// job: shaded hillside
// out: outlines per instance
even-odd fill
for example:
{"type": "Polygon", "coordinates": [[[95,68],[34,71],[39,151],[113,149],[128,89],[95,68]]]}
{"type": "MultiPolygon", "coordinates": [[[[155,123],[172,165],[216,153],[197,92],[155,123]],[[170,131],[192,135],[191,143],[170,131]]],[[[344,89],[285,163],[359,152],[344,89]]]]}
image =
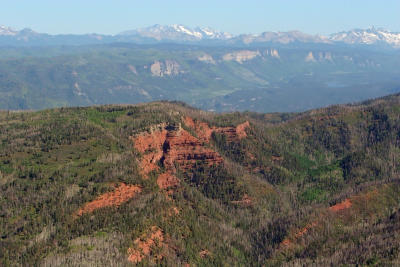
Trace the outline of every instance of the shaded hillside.
{"type": "Polygon", "coordinates": [[[180,103],[158,102],[133,106],[114,105],[83,108],[65,108],[32,112],[0,112],[0,266],[28,265],[145,265],[239,265],[246,266],[298,264],[399,264],[399,237],[400,183],[399,179],[400,113],[400,95],[394,95],[356,105],[346,105],[290,114],[267,114],[245,113],[215,114],[194,109],[180,103]]]}
{"type": "Polygon", "coordinates": [[[345,103],[364,100],[398,92],[400,88],[399,70],[400,52],[396,50],[382,50],[326,45],[267,45],[256,47],[204,46],[166,44],[157,45],[109,44],[110,45],[68,47],[32,48],[5,48],[0,51],[0,109],[37,109],[72,106],[88,106],[96,104],[133,104],[161,100],[180,100],[205,110],[226,111],[248,110],[262,112],[286,112],[299,111],[334,104],[345,103]]]}

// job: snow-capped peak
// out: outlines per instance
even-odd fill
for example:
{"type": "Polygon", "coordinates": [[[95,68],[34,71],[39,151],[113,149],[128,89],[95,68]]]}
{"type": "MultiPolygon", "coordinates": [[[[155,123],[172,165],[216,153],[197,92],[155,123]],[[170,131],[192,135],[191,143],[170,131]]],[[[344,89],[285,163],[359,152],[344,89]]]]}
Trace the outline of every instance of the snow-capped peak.
{"type": "Polygon", "coordinates": [[[350,44],[367,44],[371,45],[372,44],[385,43],[395,47],[400,47],[400,33],[394,33],[384,29],[377,29],[373,27],[368,29],[355,29],[350,31],[337,33],[330,36],[330,40],[337,42],[342,42],[350,44]]]}
{"type": "Polygon", "coordinates": [[[178,32],[181,32],[188,35],[193,36],[197,38],[202,39],[203,37],[202,33],[199,32],[191,29],[182,25],[175,24],[171,26],[178,32]]]}
{"type": "Polygon", "coordinates": [[[234,37],[232,34],[225,32],[221,32],[213,29],[209,27],[197,27],[196,30],[202,33],[204,39],[230,39],[234,37]]]}
{"type": "Polygon", "coordinates": [[[9,27],[3,26],[1,24],[0,29],[0,35],[9,36],[13,36],[17,34],[18,32],[9,27]]]}
{"type": "Polygon", "coordinates": [[[229,39],[233,37],[233,35],[224,32],[220,32],[210,28],[206,27],[203,28],[197,27],[193,29],[189,27],[179,24],[174,24],[165,26],[157,24],[152,26],[138,29],[131,31],[120,33],[120,35],[131,36],[141,36],[153,38],[159,40],[165,39],[168,40],[191,41],[195,41],[207,39],[229,39]]]}

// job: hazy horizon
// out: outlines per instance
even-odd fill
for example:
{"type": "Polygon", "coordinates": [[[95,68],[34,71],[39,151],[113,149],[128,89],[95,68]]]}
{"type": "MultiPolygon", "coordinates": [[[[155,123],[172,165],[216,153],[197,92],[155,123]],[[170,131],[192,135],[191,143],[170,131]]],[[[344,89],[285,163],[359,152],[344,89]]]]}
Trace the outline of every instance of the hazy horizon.
{"type": "Polygon", "coordinates": [[[206,25],[201,25],[189,26],[185,24],[181,23],[167,24],[154,23],[146,26],[134,28],[127,29],[116,33],[110,33],[92,32],[72,33],[74,32],[66,33],[54,33],[39,31],[34,28],[28,26],[20,28],[16,28],[5,24],[0,24],[0,28],[2,26],[10,28],[13,30],[20,31],[25,29],[29,29],[39,33],[45,34],[58,35],[64,35],[62,34],[69,35],[67,34],[75,35],[94,34],[107,35],[114,36],[127,31],[135,30],[143,28],[147,28],[152,27],[158,25],[164,26],[181,25],[192,29],[201,28],[210,28],[222,32],[226,32],[232,34],[236,36],[243,34],[261,34],[264,32],[294,32],[298,31],[306,34],[326,36],[344,31],[347,31],[359,29],[363,29],[363,30],[375,28],[376,29],[381,29],[386,30],[390,32],[397,32],[385,27],[381,27],[373,25],[364,28],[354,27],[356,28],[343,29],[339,31],[322,34],[316,33],[312,33],[304,31],[297,29],[291,29],[283,31],[281,30],[266,30],[258,32],[246,32],[234,33],[225,31],[206,25]]]}
{"type": "Polygon", "coordinates": [[[400,20],[398,20],[398,14],[400,10],[400,1],[390,0],[384,2],[355,0],[351,1],[340,0],[333,2],[322,2],[318,0],[307,0],[299,2],[287,1],[260,1],[252,0],[238,3],[224,0],[216,2],[208,0],[202,2],[202,4],[172,0],[167,2],[153,1],[140,2],[136,1],[117,0],[112,2],[104,0],[83,2],[75,0],[64,2],[45,0],[37,0],[39,1],[23,3],[14,1],[6,1],[2,4],[0,25],[8,26],[17,30],[25,28],[30,28],[38,32],[53,34],[78,34],[93,33],[114,35],[124,31],[159,24],[163,25],[180,24],[193,28],[198,26],[209,27],[234,34],[249,33],[255,34],[267,31],[289,31],[296,30],[311,34],[319,34],[323,35],[358,28],[369,28],[373,26],[377,28],[384,28],[393,32],[400,32],[400,20]]]}

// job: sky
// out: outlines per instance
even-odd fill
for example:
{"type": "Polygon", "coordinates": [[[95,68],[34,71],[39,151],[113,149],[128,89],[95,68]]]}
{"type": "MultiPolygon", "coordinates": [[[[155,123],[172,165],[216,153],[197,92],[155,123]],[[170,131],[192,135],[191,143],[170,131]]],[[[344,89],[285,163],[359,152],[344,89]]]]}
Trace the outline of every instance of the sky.
{"type": "Polygon", "coordinates": [[[205,26],[235,34],[244,33],[260,33],[266,31],[281,31],[298,30],[312,34],[327,34],[357,28],[381,27],[396,32],[400,32],[400,0],[262,0],[203,0],[199,1],[189,0],[143,0],[139,1],[133,0],[0,0],[0,25],[10,26],[15,29],[30,28],[38,32],[57,34],[73,33],[78,34],[89,33],[116,34],[123,31],[158,24],[182,24],[190,27],[205,26]]]}

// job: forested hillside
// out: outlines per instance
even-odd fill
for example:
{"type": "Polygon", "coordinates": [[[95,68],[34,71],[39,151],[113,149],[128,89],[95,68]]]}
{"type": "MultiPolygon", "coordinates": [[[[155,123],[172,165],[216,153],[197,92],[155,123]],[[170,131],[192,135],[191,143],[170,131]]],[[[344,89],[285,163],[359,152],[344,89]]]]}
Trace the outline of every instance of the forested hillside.
{"type": "Polygon", "coordinates": [[[399,179],[400,135],[400,94],[352,105],[341,105],[300,113],[237,113],[216,114],[195,109],[179,102],[155,102],[137,105],[113,105],[82,108],[62,108],[31,112],[0,112],[0,266],[15,266],[139,265],[241,266],[321,265],[398,265],[400,261],[400,183],[399,179]]]}

